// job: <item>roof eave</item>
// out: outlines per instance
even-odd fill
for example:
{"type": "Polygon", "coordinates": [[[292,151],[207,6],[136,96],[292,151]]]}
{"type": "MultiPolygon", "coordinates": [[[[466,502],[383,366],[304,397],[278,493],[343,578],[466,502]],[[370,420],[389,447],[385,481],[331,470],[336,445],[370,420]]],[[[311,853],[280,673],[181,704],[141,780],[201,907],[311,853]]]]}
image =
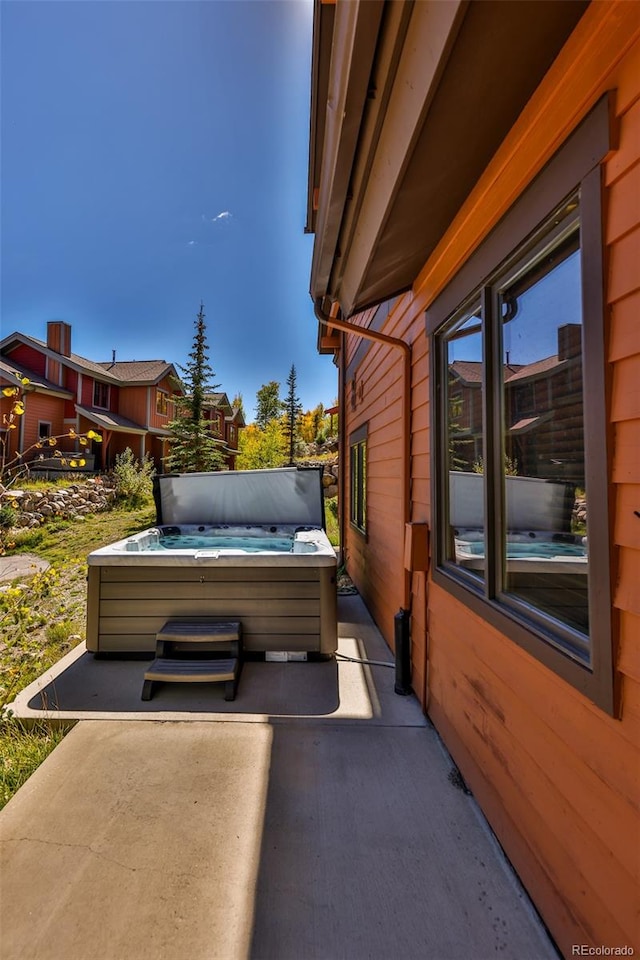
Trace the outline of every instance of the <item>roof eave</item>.
{"type": "Polygon", "coordinates": [[[345,319],[410,287],[429,256],[588,6],[587,0],[562,0],[542,5],[526,0],[516,3],[423,0],[419,3],[384,3],[377,37],[357,33],[352,22],[347,56],[336,57],[337,41],[350,12],[337,5],[330,82],[311,280],[311,297],[339,303],[345,319]],[[375,89],[374,101],[355,98],[367,72],[375,89]]]}

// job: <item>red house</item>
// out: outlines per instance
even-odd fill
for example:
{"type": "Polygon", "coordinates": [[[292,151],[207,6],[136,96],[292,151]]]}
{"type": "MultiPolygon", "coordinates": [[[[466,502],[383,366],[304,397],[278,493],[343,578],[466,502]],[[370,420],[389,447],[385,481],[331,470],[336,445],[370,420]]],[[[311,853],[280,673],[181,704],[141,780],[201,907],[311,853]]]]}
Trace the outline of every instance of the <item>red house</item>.
{"type": "Polygon", "coordinates": [[[233,470],[238,452],[239,432],[246,424],[240,407],[233,407],[229,401],[227,394],[216,392],[207,395],[205,399],[204,418],[210,421],[213,435],[219,439],[221,450],[224,454],[227,468],[233,470]]]}
{"type": "MultiPolygon", "coordinates": [[[[17,430],[5,431],[5,461],[10,461],[16,451],[25,451],[27,462],[47,453],[33,447],[40,439],[68,434],[70,430],[82,435],[92,430],[101,435],[103,441],[82,452],[87,461],[85,469],[104,470],[112,466],[117,455],[129,447],[137,458],[150,457],[161,472],[169,435],[168,424],[176,415],[173,399],[180,391],[176,385],[177,373],[173,365],[162,360],[116,361],[97,363],[71,352],[71,326],[61,321],[52,321],[47,324],[47,342],[19,333],[14,333],[0,341],[0,383],[2,387],[15,385],[17,375],[28,380],[23,397],[25,413],[16,420],[17,430]]],[[[219,411],[221,437],[229,467],[233,468],[237,446],[237,431],[244,424],[238,411],[232,410],[225,395],[216,395],[225,398],[219,411]]],[[[75,441],[67,436],[57,445],[63,453],[79,452],[75,441]]],[[[1,414],[8,414],[12,403],[10,398],[2,397],[1,414]]],[[[212,405],[213,417],[219,405],[216,400],[212,405]]]]}

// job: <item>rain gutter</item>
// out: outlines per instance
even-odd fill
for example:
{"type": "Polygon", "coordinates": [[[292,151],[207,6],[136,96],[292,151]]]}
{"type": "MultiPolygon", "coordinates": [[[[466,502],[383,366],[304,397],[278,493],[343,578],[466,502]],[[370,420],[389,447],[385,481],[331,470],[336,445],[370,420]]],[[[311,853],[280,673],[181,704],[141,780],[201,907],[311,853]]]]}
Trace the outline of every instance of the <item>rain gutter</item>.
{"type": "MultiPolygon", "coordinates": [[[[322,305],[322,297],[314,299],[314,310],[317,320],[329,327],[367,339],[388,345],[400,350],[403,356],[402,421],[403,426],[402,445],[402,506],[403,524],[411,522],[411,477],[410,468],[411,446],[411,364],[412,358],[411,345],[403,340],[333,316],[324,312],[322,305]]],[[[404,570],[404,580],[403,605],[406,610],[411,610],[411,571],[404,570]]],[[[342,472],[343,476],[346,469],[346,463],[342,472]]],[[[341,421],[345,419],[343,414],[341,421]]]]}

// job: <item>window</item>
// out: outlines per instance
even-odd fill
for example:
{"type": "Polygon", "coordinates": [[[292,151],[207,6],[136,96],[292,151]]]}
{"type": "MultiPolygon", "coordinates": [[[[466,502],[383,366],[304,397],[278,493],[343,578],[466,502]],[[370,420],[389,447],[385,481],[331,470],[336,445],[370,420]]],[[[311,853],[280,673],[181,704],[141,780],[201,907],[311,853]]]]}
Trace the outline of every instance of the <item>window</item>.
{"type": "Polygon", "coordinates": [[[156,412],[160,415],[166,416],[168,413],[168,404],[169,406],[168,394],[164,391],[157,389],[156,392],[156,412]]]}
{"type": "Polygon", "coordinates": [[[427,327],[432,336],[432,373],[436,467],[434,493],[436,537],[435,580],[609,711],[613,710],[604,336],[600,171],[589,167],[594,154],[587,151],[570,190],[571,168],[577,165],[574,133],[573,151],[562,150],[427,312],[427,327]],[[547,203],[546,211],[535,204],[536,198],[547,203]]]}
{"type": "Polygon", "coordinates": [[[94,381],[94,394],[93,403],[94,407],[105,409],[109,409],[109,385],[98,381],[94,381]]]}
{"type": "Polygon", "coordinates": [[[366,533],[367,526],[366,521],[367,454],[367,430],[366,426],[356,431],[351,437],[350,442],[350,519],[352,524],[363,533],[366,533]]]}
{"type": "Polygon", "coordinates": [[[38,436],[39,440],[48,439],[51,435],[51,423],[39,421],[38,424],[38,436]]]}

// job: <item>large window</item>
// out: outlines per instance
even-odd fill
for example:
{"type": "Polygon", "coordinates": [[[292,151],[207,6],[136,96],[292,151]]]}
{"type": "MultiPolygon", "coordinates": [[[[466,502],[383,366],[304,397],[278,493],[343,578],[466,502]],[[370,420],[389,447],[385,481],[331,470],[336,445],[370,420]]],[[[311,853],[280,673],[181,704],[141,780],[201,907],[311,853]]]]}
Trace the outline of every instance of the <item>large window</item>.
{"type": "Polygon", "coordinates": [[[158,388],[156,391],[156,410],[157,414],[165,416],[168,415],[169,398],[167,392],[158,388]]]}
{"type": "Polygon", "coordinates": [[[350,519],[352,524],[363,533],[366,533],[367,526],[366,503],[367,481],[367,428],[363,427],[353,433],[350,439],[350,519]]]}
{"type": "Polygon", "coordinates": [[[604,331],[599,169],[588,169],[575,178],[573,189],[561,195],[570,177],[564,151],[507,217],[428,313],[428,328],[432,336],[432,367],[436,473],[435,485],[436,567],[433,578],[602,705],[612,711],[611,622],[608,519],[604,331]],[[535,223],[536,198],[548,203],[555,193],[559,200],[535,223]]]}

